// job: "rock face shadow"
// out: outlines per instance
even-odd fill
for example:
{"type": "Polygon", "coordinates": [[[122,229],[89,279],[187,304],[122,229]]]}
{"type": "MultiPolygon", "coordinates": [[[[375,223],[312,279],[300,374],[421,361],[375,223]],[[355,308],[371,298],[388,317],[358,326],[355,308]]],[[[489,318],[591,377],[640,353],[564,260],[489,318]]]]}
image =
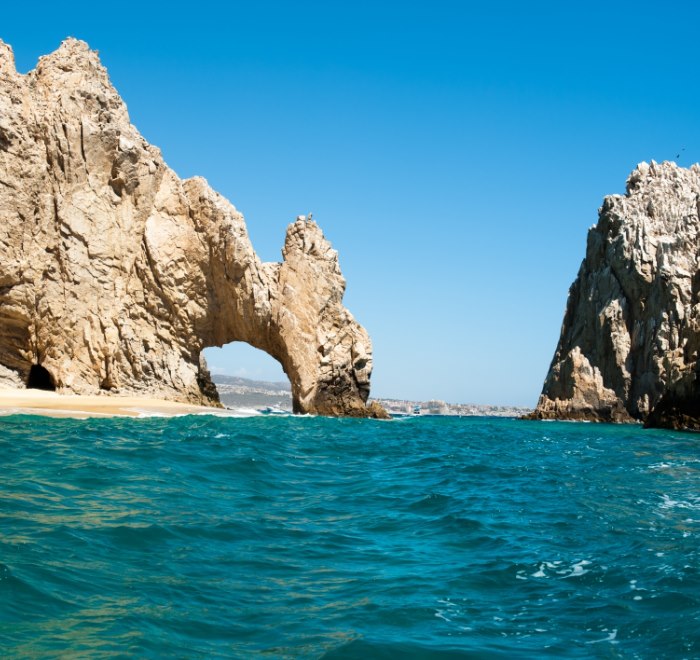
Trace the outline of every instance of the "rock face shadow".
{"type": "Polygon", "coordinates": [[[56,386],[54,380],[49,371],[39,364],[33,364],[30,369],[26,385],[27,389],[36,389],[48,391],[56,391],[56,386]]]}

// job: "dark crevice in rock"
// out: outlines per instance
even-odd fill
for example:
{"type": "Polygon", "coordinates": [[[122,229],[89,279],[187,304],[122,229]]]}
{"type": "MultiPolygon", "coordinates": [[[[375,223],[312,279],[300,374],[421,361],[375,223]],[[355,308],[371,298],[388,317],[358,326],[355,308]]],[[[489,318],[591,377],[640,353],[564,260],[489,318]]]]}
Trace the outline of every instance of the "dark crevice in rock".
{"type": "Polygon", "coordinates": [[[50,391],[56,391],[56,385],[53,377],[48,370],[39,364],[33,364],[30,369],[26,384],[28,389],[36,389],[50,391]]]}

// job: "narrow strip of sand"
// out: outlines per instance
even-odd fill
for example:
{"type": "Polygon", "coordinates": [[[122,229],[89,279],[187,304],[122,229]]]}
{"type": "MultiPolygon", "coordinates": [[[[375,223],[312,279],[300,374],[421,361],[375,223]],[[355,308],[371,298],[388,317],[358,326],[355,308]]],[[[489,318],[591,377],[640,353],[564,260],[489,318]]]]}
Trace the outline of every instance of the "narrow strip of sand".
{"type": "Polygon", "coordinates": [[[54,392],[31,389],[0,389],[0,415],[17,414],[30,414],[83,419],[93,417],[124,416],[137,417],[157,415],[170,416],[188,414],[226,414],[224,409],[185,404],[160,399],[134,396],[58,394],[54,392]]]}

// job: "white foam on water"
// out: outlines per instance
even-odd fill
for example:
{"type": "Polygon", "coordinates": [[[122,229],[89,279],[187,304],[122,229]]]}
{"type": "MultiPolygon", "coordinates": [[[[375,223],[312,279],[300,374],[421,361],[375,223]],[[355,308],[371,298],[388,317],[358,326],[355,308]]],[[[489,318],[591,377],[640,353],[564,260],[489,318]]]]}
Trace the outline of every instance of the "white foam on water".
{"type": "Polygon", "coordinates": [[[254,408],[239,407],[235,408],[226,408],[225,410],[208,413],[197,413],[200,414],[210,414],[217,417],[250,417],[261,416],[262,413],[254,408]]]}
{"type": "MultiPolygon", "coordinates": [[[[599,643],[608,642],[615,644],[619,643],[616,641],[617,633],[617,629],[613,629],[612,631],[608,633],[608,636],[602,639],[589,641],[585,644],[595,644],[599,643]]],[[[600,632],[608,632],[604,630],[600,632]]]]}
{"type": "Polygon", "coordinates": [[[133,408],[128,411],[135,413],[137,419],[159,418],[174,417],[172,418],[185,416],[182,414],[170,414],[162,413],[135,408],[133,408]]]}
{"type": "MultiPolygon", "coordinates": [[[[591,561],[585,559],[576,562],[569,566],[564,566],[562,560],[552,561],[546,561],[539,563],[538,570],[530,575],[534,578],[544,578],[551,577],[553,572],[555,577],[559,576],[561,580],[572,577],[578,577],[590,571],[585,567],[591,565],[591,561]]],[[[520,570],[515,578],[524,579],[528,579],[519,575],[525,572],[520,570]]]]}
{"type": "MultiPolygon", "coordinates": [[[[202,412],[197,411],[177,413],[167,413],[134,407],[135,408],[125,408],[124,410],[135,414],[137,419],[160,418],[177,418],[189,416],[209,416],[221,418],[242,418],[260,416],[260,413],[256,410],[247,408],[215,409],[202,412]]],[[[111,414],[109,416],[117,416],[111,414]]]]}
{"type": "Polygon", "coordinates": [[[700,498],[693,498],[694,501],[677,500],[673,499],[667,494],[662,494],[662,501],[659,505],[659,508],[664,509],[683,509],[700,510],[700,498]]]}
{"type": "Polygon", "coordinates": [[[566,578],[571,577],[577,577],[585,574],[589,572],[588,569],[583,568],[591,564],[591,562],[587,560],[582,560],[572,565],[572,572],[568,575],[565,576],[566,578]]]}

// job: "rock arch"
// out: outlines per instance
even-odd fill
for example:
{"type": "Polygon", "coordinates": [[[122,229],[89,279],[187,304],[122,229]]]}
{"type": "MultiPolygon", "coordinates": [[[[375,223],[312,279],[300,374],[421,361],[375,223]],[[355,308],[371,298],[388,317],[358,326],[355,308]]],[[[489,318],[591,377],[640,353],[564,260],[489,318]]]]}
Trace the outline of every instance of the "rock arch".
{"type": "Polygon", "coordinates": [[[101,390],[142,393],[189,402],[217,404],[216,392],[201,354],[204,348],[242,340],[270,354],[281,363],[290,380],[296,411],[333,415],[377,416],[384,411],[366,405],[372,366],[371,340],[342,303],[345,286],[336,254],[317,225],[301,217],[287,228],[282,263],[261,263],[252,247],[242,215],[200,177],[182,181],[164,162],[159,150],[146,142],[130,122],[127,111],[95,53],[83,42],[68,38],[56,52],[41,58],[36,69],[23,76],[16,72],[11,49],[0,41],[0,169],[4,178],[0,198],[0,380],[12,383],[27,377],[33,363],[49,370],[59,391],[94,393],[101,390]]]}

